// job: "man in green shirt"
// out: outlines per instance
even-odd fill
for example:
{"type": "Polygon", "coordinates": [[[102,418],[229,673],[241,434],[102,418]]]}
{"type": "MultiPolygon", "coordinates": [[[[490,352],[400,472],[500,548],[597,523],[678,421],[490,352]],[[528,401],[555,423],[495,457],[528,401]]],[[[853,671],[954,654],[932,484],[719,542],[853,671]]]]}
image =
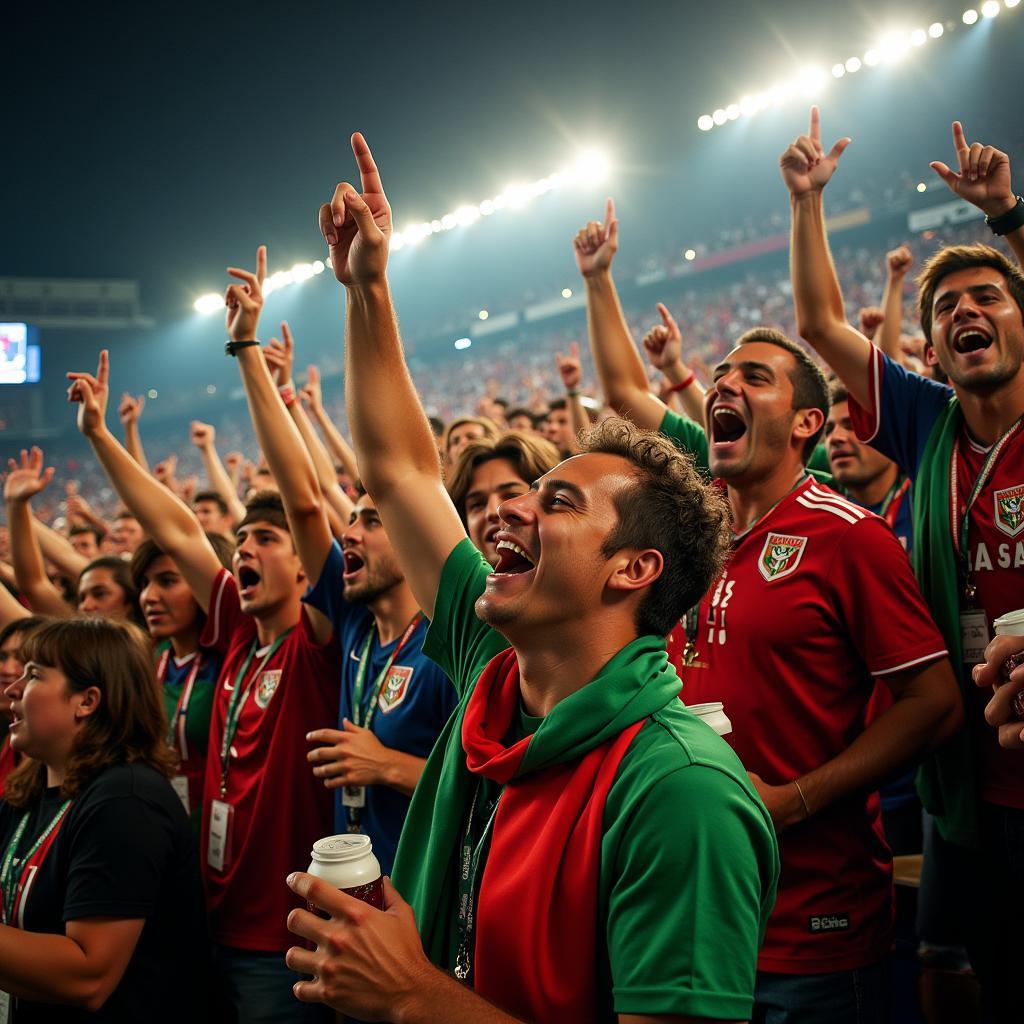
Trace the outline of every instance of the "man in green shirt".
{"type": "Polygon", "coordinates": [[[314,980],[297,984],[296,995],[362,1018],[406,1021],[491,1022],[748,1020],[757,951],[774,898],[779,858],[770,819],[738,760],[723,741],[685,709],[664,649],[667,630],[706,589],[722,565],[728,537],[725,504],[669,441],[614,420],[586,439],[582,452],[540,478],[529,492],[502,503],[494,569],[474,549],[444,488],[432,436],[405,365],[386,276],[391,215],[372,156],[360,134],[352,138],[363,190],[342,183],[319,216],[337,279],[347,287],[346,386],[351,427],[365,487],[372,494],[419,604],[433,621],[425,646],[460,691],[460,705],[436,744],[414,797],[381,913],[304,874],[290,876],[291,888],[332,916],[326,921],[302,910],[290,916],[289,927],[318,948],[289,950],[288,963],[314,980]]]}

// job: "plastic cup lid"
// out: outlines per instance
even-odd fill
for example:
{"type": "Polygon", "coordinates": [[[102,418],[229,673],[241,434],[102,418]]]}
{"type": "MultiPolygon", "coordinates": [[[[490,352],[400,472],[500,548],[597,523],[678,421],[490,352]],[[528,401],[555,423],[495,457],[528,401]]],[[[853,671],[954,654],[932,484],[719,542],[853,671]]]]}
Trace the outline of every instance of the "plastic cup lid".
{"type": "Polygon", "coordinates": [[[1002,615],[994,621],[993,628],[998,632],[1013,635],[1024,635],[1024,609],[1019,609],[1002,615]]]}
{"type": "Polygon", "coordinates": [[[311,858],[320,862],[343,862],[357,859],[371,852],[372,846],[370,837],[359,834],[342,834],[323,838],[314,843],[311,858]]]}

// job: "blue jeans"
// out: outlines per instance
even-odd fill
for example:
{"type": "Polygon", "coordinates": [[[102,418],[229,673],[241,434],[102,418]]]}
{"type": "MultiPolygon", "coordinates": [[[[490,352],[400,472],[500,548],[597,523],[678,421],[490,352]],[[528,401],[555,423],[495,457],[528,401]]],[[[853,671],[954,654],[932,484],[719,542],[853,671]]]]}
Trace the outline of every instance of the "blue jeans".
{"type": "Polygon", "coordinates": [[[214,1018],[226,1024],[233,1021],[244,1024],[332,1024],[335,1012],[324,1005],[303,1003],[297,1000],[292,991],[292,985],[303,977],[286,966],[283,952],[266,952],[246,950],[214,943],[212,949],[214,1001],[218,1012],[214,1018]]]}
{"type": "Polygon", "coordinates": [[[756,975],[754,1006],[750,1024],[885,1024],[888,1020],[889,989],[887,963],[883,961],[860,969],[822,974],[794,975],[760,972],[756,975]]]}

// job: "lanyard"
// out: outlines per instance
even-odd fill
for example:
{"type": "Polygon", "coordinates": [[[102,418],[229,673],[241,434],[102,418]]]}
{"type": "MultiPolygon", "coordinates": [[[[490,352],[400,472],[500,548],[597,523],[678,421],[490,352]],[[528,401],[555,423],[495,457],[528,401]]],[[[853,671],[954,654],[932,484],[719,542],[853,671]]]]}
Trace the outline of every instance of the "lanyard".
{"type": "Polygon", "coordinates": [[[472,838],[474,827],[478,820],[477,809],[478,800],[483,784],[482,779],[477,785],[470,808],[460,856],[458,886],[459,890],[458,915],[459,942],[454,973],[457,980],[469,984],[471,979],[473,963],[473,935],[475,926],[476,904],[479,893],[480,875],[485,849],[489,842],[500,800],[500,794],[483,828],[479,840],[474,846],[472,838]]]}
{"type": "MultiPolygon", "coordinates": [[[[197,650],[194,656],[192,665],[181,691],[174,714],[169,724],[168,735],[169,744],[178,747],[183,764],[188,758],[188,750],[186,738],[187,715],[194,686],[203,661],[203,654],[201,650],[197,650]]],[[[157,670],[157,679],[160,686],[164,685],[172,649],[168,647],[162,654],[157,670]]]]}
{"type": "Polygon", "coordinates": [[[243,693],[241,687],[257,651],[258,639],[254,639],[245,661],[236,676],[226,716],[221,748],[221,782],[220,789],[221,799],[225,799],[227,792],[227,781],[230,764],[230,749],[237,731],[243,707],[259,675],[290,633],[294,627],[290,627],[275,639],[250,678],[243,693]]]}
{"type": "Polygon", "coordinates": [[[989,451],[979,473],[971,493],[964,507],[962,514],[958,514],[959,495],[957,466],[959,451],[959,436],[954,442],[951,456],[950,475],[950,505],[951,527],[954,546],[959,556],[964,583],[964,595],[967,601],[972,601],[977,589],[970,581],[971,573],[968,536],[970,512],[994,469],[1009,440],[1017,431],[1024,419],[1023,414],[998,440],[989,451]]]}
{"type": "Polygon", "coordinates": [[[903,500],[910,486],[910,479],[901,473],[883,500],[878,513],[888,524],[893,529],[903,500]]]}
{"type": "Polygon", "coordinates": [[[20,917],[25,908],[18,908],[24,889],[27,874],[32,867],[39,868],[49,851],[72,801],[68,798],[60,807],[53,818],[23,858],[17,859],[16,854],[26,829],[31,812],[27,812],[21,817],[0,865],[0,887],[3,895],[2,908],[2,924],[20,926],[20,917]],[[33,864],[33,858],[39,853],[38,863],[33,864]],[[15,882],[15,872],[19,875],[15,882]]]}
{"type": "Polygon", "coordinates": [[[398,656],[422,618],[422,612],[417,612],[406,629],[384,667],[376,679],[369,704],[366,710],[365,721],[362,721],[362,701],[366,675],[370,657],[370,650],[376,631],[376,624],[371,625],[361,649],[359,663],[353,687],[352,720],[356,726],[369,729],[376,709],[380,694],[389,673],[398,656]]]}

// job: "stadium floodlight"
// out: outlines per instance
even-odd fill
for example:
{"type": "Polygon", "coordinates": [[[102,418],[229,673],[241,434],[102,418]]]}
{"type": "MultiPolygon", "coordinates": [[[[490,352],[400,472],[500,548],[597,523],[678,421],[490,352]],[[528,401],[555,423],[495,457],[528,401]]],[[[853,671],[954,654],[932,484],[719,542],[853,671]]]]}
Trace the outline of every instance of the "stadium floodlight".
{"type": "Polygon", "coordinates": [[[917,192],[924,193],[927,189],[927,183],[923,182],[919,182],[916,187],[917,192]]]}
{"type": "Polygon", "coordinates": [[[881,62],[881,55],[877,49],[870,49],[866,51],[863,60],[864,64],[869,67],[875,67],[881,62]]]}
{"type": "Polygon", "coordinates": [[[973,25],[977,22],[979,17],[978,12],[974,9],[969,9],[964,11],[962,18],[963,23],[968,26],[973,25]]]}
{"type": "Polygon", "coordinates": [[[862,65],[861,59],[855,56],[848,59],[845,63],[845,70],[850,73],[855,73],[861,69],[862,65]]]}
{"type": "Polygon", "coordinates": [[[879,48],[884,59],[891,61],[901,60],[909,52],[910,44],[908,34],[901,32],[890,32],[885,35],[880,43],[879,48]]]}
{"type": "Polygon", "coordinates": [[[989,19],[996,17],[1000,13],[1001,7],[999,0],[987,0],[982,5],[980,10],[983,17],[989,19]]]}
{"type": "Polygon", "coordinates": [[[314,274],[318,275],[324,272],[326,268],[324,262],[318,259],[313,262],[312,266],[314,274]]]}
{"type": "Polygon", "coordinates": [[[715,123],[713,117],[707,114],[704,114],[699,117],[697,121],[697,127],[702,131],[708,131],[712,129],[715,123]]]}
{"type": "Polygon", "coordinates": [[[158,398],[158,390],[154,388],[150,388],[147,393],[147,397],[154,400],[158,398]]]}
{"type": "Polygon", "coordinates": [[[696,251],[691,248],[687,248],[684,253],[684,258],[688,261],[693,261],[696,257],[696,251]]]}
{"type": "MultiPolygon", "coordinates": [[[[572,174],[574,180],[583,184],[598,184],[603,182],[607,179],[610,169],[610,164],[606,154],[597,150],[589,150],[580,155],[573,167],[572,174]]],[[[538,185],[547,184],[546,180],[542,179],[538,185]]],[[[545,187],[542,191],[548,191],[545,187]]]]}
{"type": "Polygon", "coordinates": [[[211,396],[216,394],[217,390],[216,385],[210,384],[206,386],[206,393],[211,396]]]}
{"type": "Polygon", "coordinates": [[[1004,4],[1007,9],[1012,9],[1016,7],[1020,2],[1020,0],[1004,0],[1004,4]]]}
{"type": "Polygon", "coordinates": [[[465,337],[454,340],[454,348],[461,351],[470,348],[472,344],[472,339],[465,337]]]}
{"type": "Polygon", "coordinates": [[[944,25],[940,22],[933,22],[928,29],[928,35],[933,39],[939,39],[944,33],[944,25]]]}
{"type": "Polygon", "coordinates": [[[927,41],[928,35],[924,29],[919,28],[912,31],[910,35],[910,41],[912,46],[917,47],[924,45],[927,41]]]}
{"type": "Polygon", "coordinates": [[[489,311],[485,309],[479,310],[478,316],[479,320],[484,321],[488,319],[489,315],[489,311]]]}
{"type": "Polygon", "coordinates": [[[569,299],[572,297],[573,293],[570,288],[567,287],[562,289],[561,293],[562,299],[569,299]]]}
{"type": "Polygon", "coordinates": [[[741,111],[739,104],[734,103],[728,105],[726,108],[726,113],[727,119],[731,121],[739,118],[741,111]]]}
{"type": "Polygon", "coordinates": [[[224,296],[216,293],[207,293],[196,299],[193,305],[196,312],[206,315],[218,310],[224,308],[224,296]]]}
{"type": "Polygon", "coordinates": [[[846,66],[842,63],[838,63],[832,66],[831,72],[834,78],[838,79],[843,77],[846,73],[846,66]]]}
{"type": "Polygon", "coordinates": [[[725,124],[727,120],[727,115],[724,109],[719,108],[714,111],[712,117],[714,124],[720,126],[725,124]]]}

